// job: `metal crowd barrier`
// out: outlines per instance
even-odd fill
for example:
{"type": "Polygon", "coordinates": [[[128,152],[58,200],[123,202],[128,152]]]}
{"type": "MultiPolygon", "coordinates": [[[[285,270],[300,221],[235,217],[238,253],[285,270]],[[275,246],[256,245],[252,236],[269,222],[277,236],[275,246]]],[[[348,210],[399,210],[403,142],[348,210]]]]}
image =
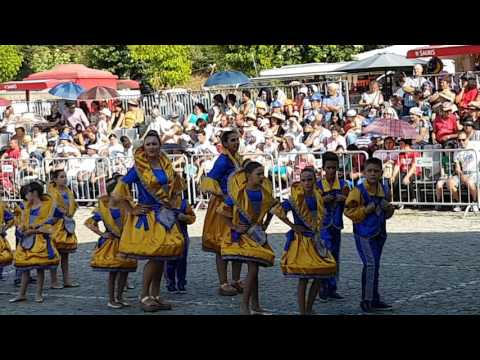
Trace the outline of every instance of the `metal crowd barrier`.
{"type": "Polygon", "coordinates": [[[7,202],[18,202],[22,200],[20,194],[20,188],[34,180],[44,181],[44,173],[42,163],[37,159],[32,158],[27,160],[4,159],[0,160],[0,192],[1,200],[7,202]]]}
{"type": "MultiPolygon", "coordinates": [[[[322,162],[322,156],[326,151],[320,152],[298,152],[278,153],[276,160],[276,165],[273,170],[274,176],[278,177],[278,191],[276,195],[282,201],[289,196],[291,185],[295,182],[300,180],[300,174],[303,168],[309,166],[313,166],[317,171],[317,178],[320,179],[323,177],[322,162]]],[[[351,188],[362,178],[363,163],[369,158],[368,153],[364,151],[346,151],[338,155],[339,157],[339,164],[338,175],[340,179],[345,179],[351,188]]]]}
{"type": "Polygon", "coordinates": [[[379,150],[373,154],[382,160],[383,168],[383,178],[391,185],[391,200],[393,204],[402,205],[448,207],[465,207],[465,214],[475,205],[480,206],[477,194],[480,187],[479,160],[477,152],[473,149],[421,149],[417,150],[379,150]],[[403,163],[409,168],[414,156],[415,157],[416,168],[409,183],[404,183],[406,172],[400,172],[394,177],[395,166],[403,163]],[[463,169],[464,175],[461,179],[456,172],[456,159],[468,167],[463,169]]]}

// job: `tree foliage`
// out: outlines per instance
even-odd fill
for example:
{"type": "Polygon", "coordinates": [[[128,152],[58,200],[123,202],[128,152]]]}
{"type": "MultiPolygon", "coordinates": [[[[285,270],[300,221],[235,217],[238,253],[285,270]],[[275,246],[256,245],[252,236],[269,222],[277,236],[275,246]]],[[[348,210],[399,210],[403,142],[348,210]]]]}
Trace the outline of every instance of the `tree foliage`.
{"type": "Polygon", "coordinates": [[[191,74],[192,64],[190,57],[191,52],[189,46],[177,45],[128,45],[133,61],[142,61],[146,64],[145,75],[155,89],[163,88],[180,84],[188,80],[191,74]]]}
{"type": "Polygon", "coordinates": [[[2,82],[12,80],[21,68],[22,60],[22,55],[17,46],[13,45],[0,45],[0,81],[2,82]]]}
{"type": "Polygon", "coordinates": [[[66,52],[61,49],[57,47],[37,46],[32,53],[29,65],[30,69],[34,72],[38,72],[45,71],[49,70],[60,64],[65,64],[72,63],[72,57],[70,53],[66,52]]]}
{"type": "Polygon", "coordinates": [[[142,61],[134,60],[131,55],[127,45],[98,45],[96,46],[91,46],[86,52],[87,66],[98,69],[109,71],[121,78],[135,78],[144,73],[146,69],[146,64],[142,61]]]}

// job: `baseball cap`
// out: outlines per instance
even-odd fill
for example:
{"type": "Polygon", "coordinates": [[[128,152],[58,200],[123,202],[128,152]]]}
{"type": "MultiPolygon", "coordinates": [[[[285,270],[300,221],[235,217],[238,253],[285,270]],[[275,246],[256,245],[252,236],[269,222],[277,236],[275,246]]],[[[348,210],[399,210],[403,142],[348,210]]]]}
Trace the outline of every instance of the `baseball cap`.
{"type": "Polygon", "coordinates": [[[417,107],[412,107],[411,109],[410,107],[409,114],[413,115],[422,116],[423,116],[423,113],[421,109],[417,107]]]}
{"type": "Polygon", "coordinates": [[[281,108],[282,106],[281,102],[277,100],[277,101],[272,102],[272,105],[271,103],[272,108],[281,108]]]}
{"type": "Polygon", "coordinates": [[[322,99],[322,97],[320,93],[314,93],[311,98],[311,101],[321,101],[322,99]]]}
{"type": "Polygon", "coordinates": [[[70,136],[66,134],[62,133],[59,138],[59,140],[61,140],[72,141],[72,140],[71,136],[70,136]]]}
{"type": "Polygon", "coordinates": [[[351,109],[347,111],[346,116],[347,117],[353,117],[357,116],[357,111],[353,109],[351,109]]]}
{"type": "Polygon", "coordinates": [[[106,108],[105,108],[100,111],[100,112],[106,116],[109,117],[113,116],[112,115],[112,114],[110,110],[106,108]]]}

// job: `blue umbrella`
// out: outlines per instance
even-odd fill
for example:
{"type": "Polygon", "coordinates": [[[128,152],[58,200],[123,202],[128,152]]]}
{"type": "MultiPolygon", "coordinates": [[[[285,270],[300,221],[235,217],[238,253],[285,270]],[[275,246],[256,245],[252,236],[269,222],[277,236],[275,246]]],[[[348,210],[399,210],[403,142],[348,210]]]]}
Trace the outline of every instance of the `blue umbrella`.
{"type": "Polygon", "coordinates": [[[233,87],[250,83],[250,79],[246,75],[241,72],[237,71],[224,71],[215,73],[208,78],[204,85],[204,87],[224,86],[229,86],[233,87]]]}
{"type": "Polygon", "coordinates": [[[64,82],[66,83],[61,83],[55,86],[49,90],[49,93],[60,98],[70,100],[76,100],[79,95],[80,94],[86,91],[85,90],[82,86],[72,82],[64,82]]]}

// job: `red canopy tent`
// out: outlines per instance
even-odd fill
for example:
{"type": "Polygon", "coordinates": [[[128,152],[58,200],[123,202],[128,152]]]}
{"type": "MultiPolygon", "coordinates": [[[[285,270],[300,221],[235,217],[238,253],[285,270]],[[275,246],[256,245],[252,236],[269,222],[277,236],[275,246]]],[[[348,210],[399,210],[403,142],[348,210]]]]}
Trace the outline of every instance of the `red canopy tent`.
{"type": "Polygon", "coordinates": [[[61,64],[50,70],[32,74],[25,78],[24,81],[37,80],[56,80],[71,81],[82,86],[87,90],[93,87],[98,86],[110,87],[115,89],[117,85],[117,81],[118,77],[107,71],[98,70],[89,68],[81,64],[61,64]]]}

